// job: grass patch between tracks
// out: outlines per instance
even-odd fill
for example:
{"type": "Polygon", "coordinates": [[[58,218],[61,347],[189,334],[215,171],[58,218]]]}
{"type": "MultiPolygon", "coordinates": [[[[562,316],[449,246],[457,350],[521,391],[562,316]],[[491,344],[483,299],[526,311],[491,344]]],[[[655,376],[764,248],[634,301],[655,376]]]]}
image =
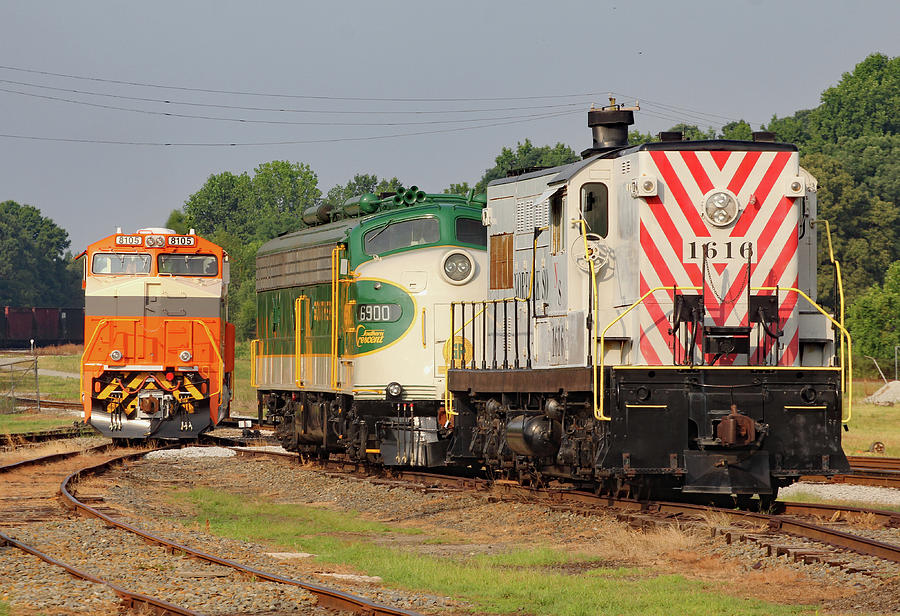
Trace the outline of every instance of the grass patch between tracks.
{"type": "MultiPolygon", "coordinates": [[[[779,605],[723,595],[715,585],[644,568],[605,566],[601,556],[526,545],[521,548],[498,554],[461,554],[455,557],[441,557],[386,545],[392,535],[416,533],[420,531],[364,520],[357,513],[337,512],[298,505],[278,504],[223,491],[203,488],[173,493],[172,500],[193,506],[193,516],[187,520],[224,537],[270,545],[279,551],[290,550],[314,553],[316,563],[349,566],[363,574],[380,576],[388,586],[439,594],[470,602],[472,613],[584,616],[602,614],[632,615],[709,614],[791,614],[812,613],[804,607],[779,605]]],[[[429,543],[429,537],[422,535],[420,544],[429,543]]]]}
{"type": "Polygon", "coordinates": [[[5,414],[0,414],[0,435],[21,433],[61,427],[71,427],[77,418],[71,414],[60,415],[44,414],[27,413],[5,414]]]}

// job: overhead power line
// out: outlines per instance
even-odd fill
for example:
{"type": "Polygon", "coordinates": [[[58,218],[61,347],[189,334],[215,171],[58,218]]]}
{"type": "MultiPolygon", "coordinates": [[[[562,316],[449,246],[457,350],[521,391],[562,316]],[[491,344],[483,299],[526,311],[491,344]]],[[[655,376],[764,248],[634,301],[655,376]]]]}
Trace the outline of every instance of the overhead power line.
{"type": "Polygon", "coordinates": [[[243,118],[232,118],[179,113],[172,111],[157,111],[141,109],[83,101],[62,97],[25,92],[6,88],[0,88],[0,92],[96,108],[159,116],[253,124],[283,125],[324,126],[380,126],[427,125],[465,123],[469,123],[477,121],[494,121],[516,119],[535,119],[554,116],[557,112],[496,117],[414,121],[380,122],[308,121],[276,120],[266,120],[243,118]]]}
{"type": "MultiPolygon", "coordinates": [[[[335,138],[249,142],[162,142],[96,139],[90,138],[68,138],[0,133],[0,138],[23,140],[119,145],[167,147],[227,147],[272,146],[368,141],[434,134],[459,132],[468,131],[533,121],[532,119],[481,124],[472,126],[369,136],[362,136],[335,138]]],[[[581,111],[567,111],[549,114],[540,119],[557,117],[579,113],[581,111]]]]}
{"type": "Polygon", "coordinates": [[[0,69],[26,73],[105,83],[192,92],[278,98],[340,101],[377,102],[462,102],[485,101],[534,100],[550,99],[579,98],[606,96],[601,92],[576,93],[568,94],[493,97],[352,97],[323,95],[270,93],[236,90],[226,90],[190,87],[102,78],[90,76],[85,76],[0,65],[0,69]]]}
{"type": "Polygon", "coordinates": [[[204,103],[157,98],[132,96],[68,88],[62,88],[27,82],[12,80],[0,79],[0,83],[24,86],[47,90],[124,100],[196,107],[251,111],[308,114],[335,114],[376,115],[389,114],[393,115],[446,114],[454,114],[545,109],[557,109],[587,106],[588,102],[578,102],[543,105],[497,107],[474,109],[410,110],[342,110],[304,109],[277,107],[268,107],[204,103]]]}

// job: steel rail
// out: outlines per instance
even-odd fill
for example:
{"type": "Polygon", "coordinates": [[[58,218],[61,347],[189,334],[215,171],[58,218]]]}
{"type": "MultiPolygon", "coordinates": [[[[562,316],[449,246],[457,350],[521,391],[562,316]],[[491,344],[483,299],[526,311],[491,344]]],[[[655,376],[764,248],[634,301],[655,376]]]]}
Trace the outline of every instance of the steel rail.
{"type": "Polygon", "coordinates": [[[844,506],[838,506],[816,503],[782,502],[775,503],[780,515],[806,515],[829,519],[838,514],[844,519],[852,520],[857,519],[878,522],[889,528],[900,528],[900,512],[844,506]]]}
{"type": "Polygon", "coordinates": [[[97,433],[89,426],[81,425],[83,426],[74,426],[45,430],[17,433],[13,432],[9,433],[0,433],[0,445],[7,444],[13,444],[21,442],[33,443],[50,440],[74,438],[82,436],[88,436],[97,433]]]}
{"type": "Polygon", "coordinates": [[[299,587],[315,595],[321,606],[371,616],[423,616],[419,613],[378,604],[362,597],[313,583],[296,580],[264,571],[194,549],[163,538],[120,521],[80,501],[69,491],[68,486],[71,481],[84,475],[100,473],[110,467],[113,463],[144,455],[143,453],[129,454],[106,462],[83,468],[68,475],[60,485],[59,491],[65,505],[75,510],[100,519],[109,525],[137,535],[150,542],[207,562],[231,568],[258,579],[299,587]]]}
{"type": "MultiPolygon", "coordinates": [[[[712,507],[689,503],[653,501],[641,501],[600,496],[584,491],[564,489],[541,489],[525,486],[512,482],[429,474],[425,472],[400,470],[393,473],[395,477],[440,485],[473,488],[477,490],[494,490],[515,498],[528,498],[536,501],[557,504],[576,504],[597,507],[602,506],[639,512],[665,514],[675,517],[682,515],[702,515],[709,512],[725,515],[733,519],[763,523],[770,529],[822,542],[858,553],[900,563],[900,545],[889,544],[857,535],[778,515],[712,507]]],[[[900,514],[884,511],[832,506],[819,506],[819,513],[825,510],[832,514],[837,511],[847,512],[857,515],[872,514],[892,525],[900,523],[900,514]]],[[[784,513],[799,514],[801,504],[787,503],[784,513]]],[[[816,506],[805,506],[810,512],[816,506]]],[[[256,453],[267,454],[263,451],[256,453]]]]}
{"type": "Polygon", "coordinates": [[[55,462],[83,454],[96,453],[101,453],[116,446],[113,444],[108,443],[86,449],[76,450],[69,452],[64,452],[45,455],[35,458],[31,458],[3,465],[0,465],[0,474],[28,466],[55,462]]]}
{"type": "Polygon", "coordinates": [[[105,585],[121,598],[123,607],[127,609],[132,609],[139,605],[150,607],[156,614],[183,616],[203,616],[198,612],[172,604],[158,598],[128,590],[113,583],[76,568],[52,557],[33,547],[19,541],[0,531],[0,545],[15,547],[20,550],[35,556],[49,564],[63,569],[73,576],[93,583],[105,585]]]}
{"type": "Polygon", "coordinates": [[[17,396],[16,395],[15,401],[25,404],[38,404],[38,401],[41,406],[48,407],[63,408],[75,410],[81,410],[83,407],[81,403],[75,402],[56,400],[41,399],[17,396]]]}

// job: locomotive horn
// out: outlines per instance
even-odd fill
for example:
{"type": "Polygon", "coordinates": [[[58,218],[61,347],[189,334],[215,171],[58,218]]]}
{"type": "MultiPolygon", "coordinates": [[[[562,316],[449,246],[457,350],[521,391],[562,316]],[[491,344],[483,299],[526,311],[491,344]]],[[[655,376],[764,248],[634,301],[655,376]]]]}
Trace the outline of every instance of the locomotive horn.
{"type": "Polygon", "coordinates": [[[417,186],[413,185],[406,190],[403,195],[403,199],[406,204],[411,205],[415,203],[417,199],[417,193],[419,190],[417,186]]]}

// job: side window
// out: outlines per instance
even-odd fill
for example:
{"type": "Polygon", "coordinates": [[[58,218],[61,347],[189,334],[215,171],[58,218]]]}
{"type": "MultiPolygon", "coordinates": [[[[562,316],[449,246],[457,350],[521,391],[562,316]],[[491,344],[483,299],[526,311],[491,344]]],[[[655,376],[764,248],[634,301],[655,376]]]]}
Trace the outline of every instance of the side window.
{"type": "Polygon", "coordinates": [[[608,236],[608,189],[606,185],[602,183],[586,183],[581,190],[581,211],[588,228],[588,232],[596,234],[604,238],[608,236]]]}
{"type": "Polygon", "coordinates": [[[502,234],[492,235],[490,239],[490,289],[505,289],[513,287],[513,235],[510,233],[502,234]]]}
{"type": "Polygon", "coordinates": [[[564,225],[562,225],[565,197],[558,193],[550,200],[551,253],[558,254],[565,251],[564,225]]]}
{"type": "Polygon", "coordinates": [[[487,229],[480,219],[462,218],[456,218],[456,238],[458,242],[478,245],[484,247],[487,245],[487,229]]]}

